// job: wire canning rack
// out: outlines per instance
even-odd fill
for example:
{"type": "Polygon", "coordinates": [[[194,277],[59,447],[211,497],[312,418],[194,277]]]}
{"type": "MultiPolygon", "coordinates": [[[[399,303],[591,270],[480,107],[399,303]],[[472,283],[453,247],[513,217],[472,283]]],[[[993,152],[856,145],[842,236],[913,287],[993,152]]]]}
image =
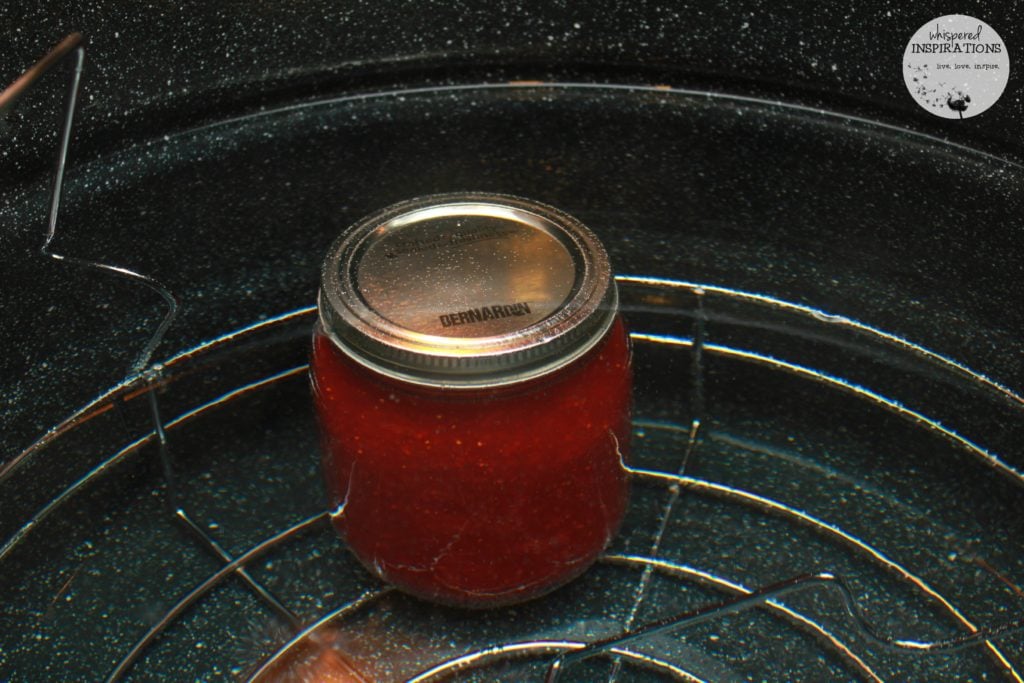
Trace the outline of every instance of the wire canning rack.
{"type": "MultiPolygon", "coordinates": [[[[298,310],[188,351],[99,399],[36,448],[75,452],[81,472],[66,471],[68,490],[24,523],[0,553],[0,561],[44,610],[31,631],[7,632],[9,665],[46,649],[56,667],[75,669],[74,658],[112,663],[110,681],[173,672],[182,678],[224,674],[252,680],[316,680],[355,668],[367,680],[543,680],[554,657],[609,639],[625,680],[741,680],[782,675],[804,679],[931,680],[985,672],[1017,678],[1022,644],[1018,634],[960,639],[1020,612],[1018,589],[1004,575],[1019,572],[1020,477],[949,418],[942,422],[895,398],[899,391],[961,390],[973,402],[988,397],[987,410],[1020,410],[1012,395],[927,352],[848,321],[762,297],[686,283],[623,276],[620,282],[634,337],[638,371],[632,506],[624,530],[600,564],[578,582],[535,603],[489,612],[466,612],[427,606],[374,583],[342,549],[323,513],[304,361],[313,309],[298,310]],[[815,368],[754,345],[735,346],[732,337],[763,341],[774,327],[793,350],[818,355],[815,368]],[[116,445],[124,421],[144,420],[149,397],[159,396],[163,427],[116,445]],[[19,572],[53,542],[70,550],[63,564],[19,572]],[[955,466],[961,491],[951,497],[943,471],[955,466]],[[93,517],[111,495],[124,499],[116,512],[93,517]],[[826,371],[830,360],[845,366],[843,378],[826,371]],[[614,642],[624,632],[644,635],[633,643],[614,642]],[[887,395],[866,388],[888,379],[887,395]],[[735,400],[755,386],[764,396],[735,400]],[[663,633],[649,633],[651,625],[667,618],[663,633]],[[919,536],[945,543],[920,547],[919,536]]],[[[595,680],[607,662],[589,661],[563,666],[568,680],[595,680]]]]}
{"type": "MultiPolygon", "coordinates": [[[[1015,467],[1024,401],[1012,391],[946,358],[856,321],[760,295],[704,284],[630,276],[618,278],[635,345],[637,372],[632,504],[623,531],[600,563],[575,583],[539,601],[501,610],[469,612],[426,605],[382,586],[359,569],[326,523],[304,364],[313,309],[293,310],[152,365],[149,359],[174,307],[125,381],[46,435],[0,473],[14,510],[36,510],[29,517],[4,519],[0,580],[6,599],[0,669],[16,678],[316,680],[885,680],[1020,679],[1024,659],[1019,578],[1024,571],[1022,473],[1015,467]],[[54,498],[32,498],[55,488],[64,492],[54,498]]],[[[174,299],[158,282],[103,264],[86,264],[132,276],[174,299]]],[[[51,212],[51,240],[59,201],[51,212]]]]}

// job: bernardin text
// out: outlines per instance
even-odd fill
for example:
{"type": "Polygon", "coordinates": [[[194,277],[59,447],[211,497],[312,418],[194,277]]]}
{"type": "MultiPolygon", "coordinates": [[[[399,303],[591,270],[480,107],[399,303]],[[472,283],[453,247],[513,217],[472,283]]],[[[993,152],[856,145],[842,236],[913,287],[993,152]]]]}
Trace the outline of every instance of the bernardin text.
{"type": "Polygon", "coordinates": [[[485,306],[439,315],[441,326],[446,328],[452,326],[478,323],[493,319],[527,315],[531,313],[530,305],[526,302],[515,302],[517,303],[485,306]]]}

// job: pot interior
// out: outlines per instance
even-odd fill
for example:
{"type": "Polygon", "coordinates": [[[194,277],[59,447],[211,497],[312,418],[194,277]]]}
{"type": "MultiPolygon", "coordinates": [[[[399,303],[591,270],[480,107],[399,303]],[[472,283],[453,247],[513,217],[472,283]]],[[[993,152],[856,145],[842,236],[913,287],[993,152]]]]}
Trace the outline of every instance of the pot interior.
{"type": "Polygon", "coordinates": [[[173,291],[183,304],[146,374],[124,375],[163,315],[159,298],[137,284],[39,255],[45,182],[15,194],[3,212],[16,225],[2,253],[12,275],[35,286],[10,301],[19,343],[8,382],[10,447],[0,479],[0,588],[5,596],[0,665],[25,677],[304,680],[542,680],[553,658],[667,617],[702,611],[785,580],[829,573],[772,602],[678,627],[566,667],[563,680],[913,680],[1019,678],[1024,668],[1024,636],[1014,630],[956,651],[927,652],[882,641],[943,641],[1021,618],[1024,544],[1020,308],[1011,304],[1019,287],[1024,169],[994,156],[836,113],[665,86],[499,83],[405,89],[296,104],[154,139],[73,167],[53,250],[147,273],[173,291]],[[325,521],[318,451],[305,370],[320,260],[340,230],[376,208],[418,195],[454,191],[502,192],[530,197],[573,213],[602,237],[613,259],[634,344],[637,370],[631,508],[624,528],[601,562],[578,581],[542,599],[513,608],[468,612],[426,605],[376,583],[357,565],[325,521]],[[166,445],[151,422],[156,405],[166,445]]]}

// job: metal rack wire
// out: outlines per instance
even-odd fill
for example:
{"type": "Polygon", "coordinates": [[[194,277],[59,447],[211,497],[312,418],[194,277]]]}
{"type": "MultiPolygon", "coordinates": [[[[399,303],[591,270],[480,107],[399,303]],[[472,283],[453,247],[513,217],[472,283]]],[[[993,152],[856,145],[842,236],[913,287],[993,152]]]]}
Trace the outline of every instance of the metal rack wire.
{"type": "MultiPolygon", "coordinates": [[[[687,355],[689,424],[637,423],[637,429],[669,431],[685,437],[673,470],[629,467],[633,480],[653,486],[663,494],[649,545],[640,553],[609,553],[601,564],[638,572],[626,616],[614,634],[588,640],[540,639],[494,644],[435,663],[407,679],[411,681],[441,680],[506,658],[538,657],[548,662],[542,680],[554,683],[571,667],[596,656],[612,657],[608,681],[618,680],[626,664],[678,680],[701,680],[679,663],[639,650],[635,646],[664,633],[677,634],[695,626],[758,607],[805,633],[844,662],[861,679],[880,681],[883,676],[824,619],[787,605],[783,597],[825,590],[837,595],[858,638],[887,650],[927,654],[980,646],[1012,681],[1024,678],[995,640],[1024,627],[1024,616],[988,628],[975,624],[954,601],[881,549],[836,524],[778,499],[689,474],[689,465],[705,445],[707,357],[728,358],[803,378],[832,390],[842,391],[936,434],[1001,475],[1024,486],[1024,475],[1005,459],[955,428],[897,400],[838,376],[766,354],[708,341],[714,315],[707,300],[737,302],[809,320],[818,320],[908,354],[958,379],[981,387],[1020,410],[1024,400],[1009,389],[945,357],[855,321],[764,296],[714,286],[641,277],[619,277],[621,287],[689,297],[690,336],[634,331],[634,343],[687,355]],[[916,592],[954,624],[960,633],[939,639],[891,637],[871,621],[844,577],[821,570],[754,587],[667,558],[663,552],[667,529],[686,495],[723,501],[782,519],[849,549],[916,592]],[[651,618],[644,615],[655,577],[665,575],[698,585],[725,596],[700,607],[651,618]]],[[[52,194],[47,235],[41,253],[59,261],[126,277],[158,292],[167,304],[167,312],[118,387],[78,413],[5,466],[0,479],[49,443],[86,422],[98,405],[122,402],[134,392],[143,392],[150,409],[153,430],[114,455],[31,519],[0,551],[0,562],[75,488],[84,487],[116,463],[155,443],[163,477],[166,512],[187,536],[220,564],[219,569],[180,598],[133,644],[107,678],[111,683],[124,679],[160,636],[212,591],[229,580],[238,581],[290,631],[290,637],[249,672],[249,681],[269,680],[294,650],[310,643],[331,647],[322,636],[324,627],[365,611],[392,593],[385,585],[372,589],[310,622],[249,570],[259,558],[306,535],[326,531],[327,511],[308,516],[234,555],[196,519],[175,481],[174,430],[217,408],[306,373],[303,365],[286,368],[171,419],[163,418],[158,388],[171,380],[174,368],[209,350],[278,326],[311,320],[313,308],[291,312],[154,365],[152,358],[177,311],[177,298],[157,280],[125,268],[52,253],[50,245],[56,235],[63,182],[84,55],[80,37],[72,35],[0,97],[0,111],[4,111],[45,72],[68,57],[74,62],[52,194]]]]}

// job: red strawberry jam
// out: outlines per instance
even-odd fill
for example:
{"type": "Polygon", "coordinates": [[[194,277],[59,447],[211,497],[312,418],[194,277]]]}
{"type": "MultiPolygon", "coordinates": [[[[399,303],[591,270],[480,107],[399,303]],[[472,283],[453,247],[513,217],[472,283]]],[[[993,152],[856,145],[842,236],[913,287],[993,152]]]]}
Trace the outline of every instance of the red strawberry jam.
{"type": "Polygon", "coordinates": [[[356,225],[335,242],[326,261],[320,299],[320,321],[314,334],[311,373],[323,447],[323,467],[336,528],[368,571],[409,593],[445,604],[472,607],[504,605],[535,598],[571,580],[591,565],[617,532],[627,503],[627,477],[623,466],[630,433],[631,355],[627,332],[616,310],[617,296],[606,254],[592,233],[572,218],[550,207],[511,197],[488,195],[440,195],[397,205],[356,225]]]}

